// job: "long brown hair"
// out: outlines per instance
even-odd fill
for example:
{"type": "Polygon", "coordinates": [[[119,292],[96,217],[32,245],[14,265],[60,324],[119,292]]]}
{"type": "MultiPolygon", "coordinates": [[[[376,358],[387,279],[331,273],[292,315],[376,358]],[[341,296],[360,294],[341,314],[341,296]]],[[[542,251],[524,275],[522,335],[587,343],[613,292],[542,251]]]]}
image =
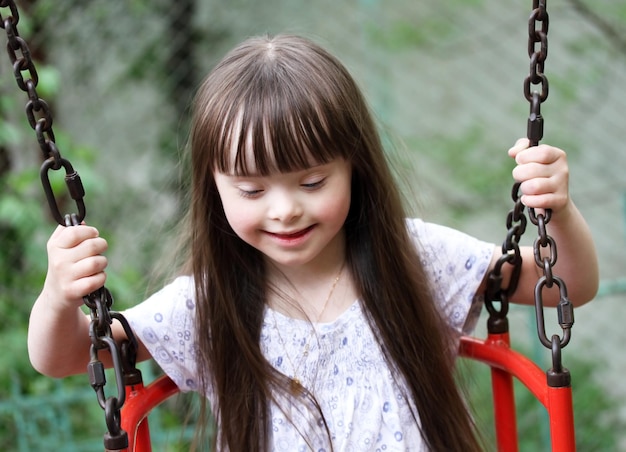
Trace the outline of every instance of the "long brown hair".
{"type": "MultiPolygon", "coordinates": [[[[418,412],[413,414],[425,441],[432,450],[479,450],[470,417],[455,384],[451,350],[453,334],[437,312],[424,271],[406,228],[404,208],[387,163],[379,135],[360,90],[341,62],[306,38],[288,35],[250,38],[230,52],[208,76],[198,92],[194,105],[191,139],[192,179],[188,230],[190,236],[188,269],[196,281],[198,366],[200,383],[213,394],[217,405],[212,407],[218,429],[218,448],[236,451],[270,450],[270,407],[285,380],[264,358],[259,343],[268,289],[262,253],[239,239],[228,224],[213,177],[215,170],[245,173],[250,163],[262,174],[303,169],[313,160],[323,164],[341,156],[352,163],[351,205],[345,225],[347,262],[370,324],[377,334],[390,366],[405,380],[409,398],[418,412]]],[[[310,393],[313,409],[321,410],[310,393]]]]}

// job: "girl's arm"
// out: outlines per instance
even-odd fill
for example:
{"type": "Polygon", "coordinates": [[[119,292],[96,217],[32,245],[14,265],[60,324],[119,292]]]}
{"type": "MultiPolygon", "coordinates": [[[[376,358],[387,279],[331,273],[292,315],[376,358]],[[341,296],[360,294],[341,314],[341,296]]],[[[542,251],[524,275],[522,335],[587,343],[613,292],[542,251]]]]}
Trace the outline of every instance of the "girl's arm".
{"type": "MultiPolygon", "coordinates": [[[[555,240],[557,252],[557,260],[553,270],[553,275],[561,277],[565,283],[569,300],[577,307],[591,300],[598,290],[599,278],[597,255],[591,233],[585,220],[570,198],[568,189],[569,171],[565,152],[560,149],[547,145],[528,147],[528,140],[520,139],[509,151],[510,156],[515,159],[517,165],[513,171],[513,178],[521,183],[521,200],[526,207],[536,209],[537,215],[545,209],[552,209],[552,215],[547,227],[548,234],[555,240]]],[[[535,286],[539,277],[543,276],[543,269],[536,265],[533,247],[520,247],[523,261],[521,273],[517,289],[511,297],[511,301],[524,304],[533,304],[535,286]]],[[[542,295],[545,306],[554,306],[559,302],[560,296],[559,288],[555,285],[550,289],[543,288],[542,295]]],[[[504,279],[502,287],[507,288],[511,272],[511,265],[504,265],[502,271],[504,279]]],[[[529,221],[526,234],[534,231],[533,239],[537,234],[537,229],[529,221]]],[[[494,254],[491,269],[500,256],[499,248],[494,254]]],[[[550,250],[546,248],[541,248],[542,256],[550,250]]]]}
{"type": "MultiPolygon", "coordinates": [[[[95,228],[83,225],[68,227],[57,227],[47,243],[48,259],[48,270],[44,286],[31,311],[28,333],[28,349],[31,362],[34,368],[43,374],[53,377],[61,377],[85,372],[90,359],[89,316],[85,315],[80,308],[83,304],[82,297],[96,290],[104,285],[106,278],[105,269],[108,261],[102,254],[107,250],[107,244],[95,228]]],[[[114,337],[119,341],[125,338],[123,330],[115,321],[112,327],[114,337]]],[[[107,366],[111,366],[108,353],[99,353],[99,358],[107,366]]],[[[147,352],[141,344],[138,359],[146,358],[147,352]]]]}

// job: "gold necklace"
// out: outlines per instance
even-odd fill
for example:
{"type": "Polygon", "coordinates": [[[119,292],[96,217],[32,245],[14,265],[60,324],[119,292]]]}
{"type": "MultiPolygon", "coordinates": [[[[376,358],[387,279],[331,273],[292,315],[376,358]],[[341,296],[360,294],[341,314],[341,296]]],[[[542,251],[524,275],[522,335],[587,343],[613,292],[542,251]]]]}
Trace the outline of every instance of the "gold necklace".
{"type": "MultiPolygon", "coordinates": [[[[278,328],[275,311],[272,311],[274,322],[274,328],[276,329],[279,340],[282,344],[285,356],[289,362],[293,372],[293,376],[290,379],[290,387],[292,394],[299,395],[304,391],[304,387],[298,375],[298,372],[301,366],[308,356],[310,351],[311,343],[313,337],[316,332],[315,324],[311,324],[311,330],[308,337],[301,357],[296,367],[287,350],[287,348],[278,328]]],[[[337,275],[334,280],[328,295],[323,305],[322,309],[318,315],[314,323],[319,323],[327,307],[342,274],[345,263],[343,263],[337,275]]]]}

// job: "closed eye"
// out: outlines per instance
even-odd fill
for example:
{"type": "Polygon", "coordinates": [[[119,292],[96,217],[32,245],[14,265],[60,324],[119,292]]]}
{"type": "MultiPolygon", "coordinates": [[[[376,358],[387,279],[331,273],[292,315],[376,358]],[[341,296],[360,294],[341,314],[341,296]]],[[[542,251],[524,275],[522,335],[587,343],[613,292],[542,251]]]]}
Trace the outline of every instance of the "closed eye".
{"type": "Polygon", "coordinates": [[[307,190],[312,191],[320,188],[325,184],[326,180],[326,178],[324,178],[314,182],[305,183],[301,184],[301,187],[307,190]]]}
{"type": "Polygon", "coordinates": [[[257,190],[247,190],[239,189],[239,195],[244,198],[255,198],[259,197],[262,193],[264,191],[259,189],[257,190]]]}

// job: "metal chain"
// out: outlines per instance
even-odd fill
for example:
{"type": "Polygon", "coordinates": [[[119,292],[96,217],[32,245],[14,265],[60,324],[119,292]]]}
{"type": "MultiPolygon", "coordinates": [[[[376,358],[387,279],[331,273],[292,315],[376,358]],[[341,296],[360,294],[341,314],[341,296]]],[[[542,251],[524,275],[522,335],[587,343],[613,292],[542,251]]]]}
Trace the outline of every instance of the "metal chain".
{"type": "MultiPolygon", "coordinates": [[[[546,347],[552,350],[553,367],[548,374],[549,385],[563,386],[569,383],[569,375],[561,365],[561,349],[569,343],[574,320],[573,306],[567,297],[567,290],[564,281],[552,272],[557,259],[557,250],[555,241],[548,235],[546,226],[552,217],[550,209],[538,215],[532,207],[529,211],[529,219],[538,229],[538,235],[533,244],[535,262],[543,270],[543,276],[539,278],[535,287],[535,307],[539,340],[546,347]],[[555,284],[560,290],[560,300],[557,306],[558,321],[563,333],[562,338],[555,334],[547,339],[543,310],[543,289],[551,289],[555,284]]],[[[508,215],[507,220],[508,233],[502,247],[502,255],[488,276],[485,298],[487,309],[490,315],[488,322],[489,332],[502,333],[508,331],[508,324],[506,318],[510,296],[515,292],[519,281],[522,262],[519,246],[519,242],[527,223],[520,194],[520,183],[514,183],[512,191],[512,198],[515,205],[508,215]],[[505,263],[513,266],[509,287],[502,288],[502,268],[505,263]],[[499,309],[493,304],[500,301],[499,309]]],[[[530,111],[527,127],[527,135],[531,146],[536,146],[543,137],[543,118],[541,114],[541,104],[547,99],[549,91],[548,80],[544,73],[544,65],[548,52],[548,40],[549,17],[546,8],[546,0],[533,0],[532,9],[528,25],[528,52],[530,60],[530,71],[524,82],[524,95],[530,104],[530,111]]]]}
{"type": "Polygon", "coordinates": [[[19,20],[19,13],[15,4],[12,0],[0,0],[0,7],[9,8],[11,15],[4,17],[0,14],[0,27],[5,29],[8,40],[7,50],[17,84],[20,89],[27,93],[29,99],[26,105],[26,115],[30,125],[36,133],[38,143],[42,152],[44,161],[40,174],[45,193],[53,216],[60,225],[66,224],[53,193],[48,175],[50,170],[65,170],[65,179],[68,191],[71,197],[76,203],[78,210],[77,221],[81,222],[85,215],[85,208],[83,200],[84,190],[79,176],[74,170],[69,161],[63,159],[56,145],[54,133],[52,128],[53,120],[48,104],[39,97],[36,89],[38,84],[38,75],[32,59],[28,45],[19,35],[17,28],[19,20]]]}
{"type": "MultiPolygon", "coordinates": [[[[567,289],[564,281],[559,277],[553,274],[553,268],[557,260],[557,245],[546,229],[551,217],[551,210],[546,210],[544,214],[537,214],[532,207],[529,211],[529,219],[538,229],[538,236],[535,240],[533,246],[535,261],[538,267],[542,269],[543,275],[537,282],[535,289],[535,302],[538,336],[541,343],[547,348],[552,349],[553,372],[558,373],[562,372],[561,357],[561,349],[569,343],[574,319],[573,306],[567,296],[567,289]],[[555,285],[559,288],[560,298],[557,308],[558,323],[562,330],[562,337],[555,334],[549,340],[546,334],[543,313],[543,289],[550,289],[555,285]]],[[[529,19],[529,28],[528,53],[530,60],[530,72],[524,83],[524,94],[530,105],[530,111],[527,133],[531,146],[537,145],[543,136],[543,120],[540,109],[542,104],[548,97],[548,81],[544,73],[544,65],[548,52],[548,44],[547,39],[549,24],[549,16],[546,10],[546,0],[533,0],[533,10],[529,19]],[[538,88],[531,90],[531,85],[538,88]]]]}
{"type": "MultiPolygon", "coordinates": [[[[85,217],[84,190],[80,177],[69,161],[63,158],[56,144],[52,126],[53,120],[49,105],[37,94],[38,76],[28,45],[18,32],[19,12],[13,0],[0,0],[0,8],[8,8],[10,13],[5,17],[0,9],[0,27],[5,30],[8,39],[7,50],[18,87],[28,95],[28,101],[25,108],[28,121],[35,132],[44,160],[40,170],[40,176],[44,192],[54,219],[62,226],[72,226],[80,224],[85,217]],[[79,213],[62,215],[50,182],[49,171],[56,171],[64,168],[66,185],[69,194],[76,204],[79,213]]],[[[121,450],[128,447],[128,435],[121,428],[120,412],[125,400],[125,383],[129,385],[129,379],[136,381],[138,371],[135,368],[137,342],[128,324],[120,314],[111,312],[113,300],[109,290],[103,287],[83,298],[84,304],[89,308],[91,317],[90,330],[91,345],[90,352],[91,359],[87,371],[91,385],[96,392],[98,401],[105,414],[105,418],[108,430],[104,437],[105,450],[121,450]],[[106,396],[104,390],[106,379],[104,367],[98,356],[98,351],[107,349],[111,354],[113,362],[118,396],[106,396]],[[129,339],[128,343],[123,344],[121,352],[113,337],[111,327],[113,318],[120,320],[129,339]]]]}
{"type": "Polygon", "coordinates": [[[485,305],[489,314],[488,323],[488,332],[496,334],[508,333],[508,321],[507,317],[510,298],[517,288],[522,267],[522,259],[520,249],[520,240],[526,229],[527,219],[524,213],[525,206],[521,203],[519,192],[519,183],[515,183],[511,194],[514,206],[507,216],[506,223],[508,231],[502,246],[502,254],[488,275],[485,296],[485,305]],[[512,265],[512,271],[508,287],[502,288],[503,277],[502,269],[505,264],[512,265]],[[499,306],[495,306],[494,302],[499,302],[499,306]]]}

